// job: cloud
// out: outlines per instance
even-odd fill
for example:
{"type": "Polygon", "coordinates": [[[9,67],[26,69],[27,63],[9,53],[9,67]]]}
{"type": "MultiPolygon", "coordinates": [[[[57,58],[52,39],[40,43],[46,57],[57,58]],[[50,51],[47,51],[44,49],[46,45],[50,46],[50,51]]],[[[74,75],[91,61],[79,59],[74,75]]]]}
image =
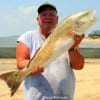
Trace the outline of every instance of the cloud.
{"type": "Polygon", "coordinates": [[[10,15],[6,16],[5,15],[3,19],[5,23],[5,24],[11,27],[15,27],[13,26],[20,24],[19,18],[18,20],[17,18],[10,15]]]}
{"type": "Polygon", "coordinates": [[[20,19],[23,18],[21,19],[26,21],[24,22],[28,21],[28,23],[32,24],[36,24],[36,20],[37,12],[37,6],[34,5],[34,6],[20,7],[18,7],[18,14],[20,17],[20,19]]]}
{"type": "Polygon", "coordinates": [[[33,29],[37,27],[37,25],[36,18],[37,14],[36,10],[37,12],[37,7],[35,6],[26,6],[28,7],[22,6],[24,7],[19,7],[15,10],[10,13],[4,12],[1,14],[0,15],[1,19],[0,20],[0,25],[1,23],[0,27],[1,25],[2,29],[0,29],[0,35],[6,35],[4,34],[8,35],[6,34],[10,35],[8,34],[12,35],[17,34],[19,35],[25,31],[27,31],[31,29],[33,29]]]}
{"type": "Polygon", "coordinates": [[[35,14],[36,13],[37,7],[35,6],[29,6],[27,7],[19,7],[18,10],[20,13],[21,14],[27,16],[33,13],[35,14]]]}

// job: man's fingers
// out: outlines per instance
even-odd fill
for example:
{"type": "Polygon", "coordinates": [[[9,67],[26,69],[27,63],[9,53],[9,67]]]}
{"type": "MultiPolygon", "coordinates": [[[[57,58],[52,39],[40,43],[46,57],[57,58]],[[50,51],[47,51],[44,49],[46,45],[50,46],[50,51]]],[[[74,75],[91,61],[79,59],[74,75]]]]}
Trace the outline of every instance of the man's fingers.
{"type": "Polygon", "coordinates": [[[39,72],[40,73],[44,71],[44,68],[40,66],[37,67],[37,72],[39,72]]]}
{"type": "Polygon", "coordinates": [[[44,68],[40,66],[36,66],[38,67],[32,71],[31,74],[32,75],[40,74],[40,73],[44,71],[44,68]]]}

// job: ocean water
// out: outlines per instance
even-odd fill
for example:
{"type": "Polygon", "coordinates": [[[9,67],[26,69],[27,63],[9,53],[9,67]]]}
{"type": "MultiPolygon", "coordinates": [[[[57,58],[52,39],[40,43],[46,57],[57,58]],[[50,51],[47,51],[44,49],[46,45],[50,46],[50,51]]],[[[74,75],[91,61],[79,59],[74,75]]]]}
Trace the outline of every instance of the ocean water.
{"type": "Polygon", "coordinates": [[[16,47],[16,45],[18,37],[0,37],[0,47],[16,47]]]}
{"type": "Polygon", "coordinates": [[[100,44],[98,43],[85,43],[83,41],[80,45],[81,48],[100,48],[100,44]]]}
{"type": "MultiPolygon", "coordinates": [[[[0,47],[16,47],[16,45],[18,37],[0,37],[0,47]]],[[[83,43],[83,41],[80,45],[81,48],[100,48],[100,44],[92,43],[83,43]]]]}

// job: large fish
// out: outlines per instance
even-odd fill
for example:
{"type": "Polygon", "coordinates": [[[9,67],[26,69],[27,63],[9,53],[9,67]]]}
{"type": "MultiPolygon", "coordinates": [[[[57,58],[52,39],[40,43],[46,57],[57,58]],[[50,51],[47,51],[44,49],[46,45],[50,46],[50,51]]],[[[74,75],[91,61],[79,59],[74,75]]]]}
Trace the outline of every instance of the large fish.
{"type": "Polygon", "coordinates": [[[9,87],[10,89],[11,87],[11,96],[13,96],[17,89],[18,88],[25,77],[30,74],[33,69],[35,69],[38,65],[46,67],[47,66],[54,60],[63,53],[70,48],[74,44],[74,40],[72,35],[73,31],[75,31],[77,35],[81,35],[83,33],[88,29],[95,23],[93,22],[96,22],[95,14],[95,10],[87,10],[76,14],[74,14],[71,16],[70,16],[57,25],[52,31],[50,35],[46,40],[39,50],[36,53],[30,61],[27,67],[22,70],[14,71],[7,72],[0,75],[0,78],[4,80],[5,80],[9,87]]]}

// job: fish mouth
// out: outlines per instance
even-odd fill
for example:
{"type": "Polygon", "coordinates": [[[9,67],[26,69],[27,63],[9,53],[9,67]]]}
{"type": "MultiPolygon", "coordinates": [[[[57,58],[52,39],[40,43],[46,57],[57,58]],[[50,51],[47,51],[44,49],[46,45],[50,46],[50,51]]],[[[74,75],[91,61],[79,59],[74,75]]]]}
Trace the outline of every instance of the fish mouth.
{"type": "Polygon", "coordinates": [[[88,10],[84,12],[81,12],[80,16],[79,14],[80,18],[84,18],[95,19],[95,16],[96,10],[88,10]]]}
{"type": "Polygon", "coordinates": [[[79,20],[85,22],[96,22],[97,20],[96,16],[95,18],[96,10],[94,9],[92,10],[88,10],[84,12],[81,12],[79,15],[78,21],[79,20]]]}
{"type": "Polygon", "coordinates": [[[93,21],[93,22],[97,21],[97,18],[95,16],[96,10],[94,9],[89,9],[91,10],[81,11],[81,12],[71,16],[72,19],[75,19],[79,21],[79,20],[85,22],[93,21]]]}
{"type": "Polygon", "coordinates": [[[91,10],[90,13],[90,19],[93,23],[97,22],[98,19],[96,18],[95,13],[96,15],[96,10],[91,10]]]}
{"type": "Polygon", "coordinates": [[[83,33],[88,29],[89,29],[90,26],[94,24],[97,20],[97,18],[95,16],[96,10],[87,10],[82,12],[81,12],[76,15],[75,17],[76,17],[75,21],[73,25],[74,29],[77,33],[77,35],[81,35],[81,33],[83,33]]]}
{"type": "Polygon", "coordinates": [[[96,20],[95,13],[96,15],[96,10],[89,10],[90,16],[90,17],[92,20],[96,20]]]}

